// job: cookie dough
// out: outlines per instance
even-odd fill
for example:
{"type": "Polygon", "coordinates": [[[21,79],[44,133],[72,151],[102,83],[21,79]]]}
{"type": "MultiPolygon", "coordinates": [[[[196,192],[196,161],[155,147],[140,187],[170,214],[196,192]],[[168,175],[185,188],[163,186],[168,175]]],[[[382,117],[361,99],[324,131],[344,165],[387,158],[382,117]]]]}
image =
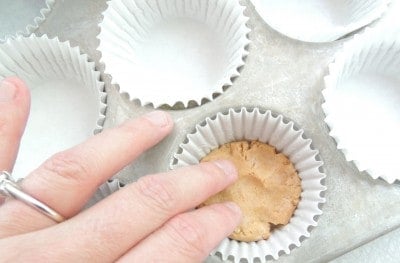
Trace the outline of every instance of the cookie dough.
{"type": "Polygon", "coordinates": [[[231,160],[238,169],[239,179],[228,188],[205,201],[201,206],[228,201],[233,201],[239,205],[243,213],[243,220],[240,226],[231,234],[230,238],[240,241],[250,242],[269,238],[272,230],[276,227],[287,224],[292,216],[299,202],[301,191],[301,181],[293,165],[286,156],[280,153],[277,154],[274,147],[258,141],[239,141],[223,145],[219,148],[214,150],[200,161],[204,162],[222,159],[231,160]]]}

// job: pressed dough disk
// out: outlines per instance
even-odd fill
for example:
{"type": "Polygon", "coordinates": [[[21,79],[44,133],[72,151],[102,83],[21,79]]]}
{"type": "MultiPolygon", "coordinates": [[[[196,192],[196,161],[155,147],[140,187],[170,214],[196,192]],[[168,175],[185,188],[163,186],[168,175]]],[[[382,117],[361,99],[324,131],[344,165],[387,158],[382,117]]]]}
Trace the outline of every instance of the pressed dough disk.
{"type": "Polygon", "coordinates": [[[201,206],[224,202],[228,201],[232,201],[239,205],[243,213],[243,218],[242,222],[231,235],[230,238],[240,241],[250,242],[269,238],[273,227],[287,224],[292,216],[296,208],[300,198],[301,191],[301,181],[293,165],[286,156],[280,153],[278,155],[274,147],[258,141],[239,141],[222,145],[221,147],[212,151],[200,161],[204,162],[222,159],[229,160],[233,162],[238,170],[239,178],[234,184],[223,191],[206,200],[201,206]]]}

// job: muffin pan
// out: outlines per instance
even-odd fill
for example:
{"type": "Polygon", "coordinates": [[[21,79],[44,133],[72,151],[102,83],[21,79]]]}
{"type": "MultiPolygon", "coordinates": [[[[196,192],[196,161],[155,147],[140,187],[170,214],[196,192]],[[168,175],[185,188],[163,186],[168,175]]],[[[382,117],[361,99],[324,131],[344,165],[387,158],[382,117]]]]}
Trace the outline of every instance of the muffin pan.
{"type": "Polygon", "coordinates": [[[33,1],[27,0],[2,0],[0,3],[0,17],[5,17],[6,19],[0,23],[0,43],[5,41],[9,37],[14,37],[18,35],[22,35],[26,36],[30,34],[35,31],[44,20],[54,4],[55,0],[37,0],[33,1]]]}
{"type": "MultiPolygon", "coordinates": [[[[146,153],[133,164],[127,167],[116,176],[124,183],[129,183],[144,175],[169,169],[174,153],[178,151],[180,145],[197,124],[209,117],[230,108],[238,109],[242,107],[270,109],[274,112],[279,112],[299,125],[312,140],[315,148],[319,150],[326,174],[325,184],[327,188],[325,194],[326,202],[322,208],[323,212],[318,221],[318,226],[311,231],[311,235],[297,248],[290,246],[290,255],[284,255],[284,250],[278,253],[278,262],[307,262],[311,261],[326,262],[400,226],[400,190],[397,184],[391,185],[379,179],[375,180],[367,176],[363,176],[353,164],[346,161],[342,152],[337,150],[335,142],[329,135],[329,129],[324,121],[325,115],[321,105],[325,99],[321,92],[324,87],[323,78],[327,73],[328,64],[334,60],[336,53],[342,49],[343,44],[352,39],[352,37],[330,43],[312,44],[291,40],[271,29],[260,17],[249,0],[237,2],[246,8],[243,15],[250,18],[245,25],[252,30],[248,35],[250,42],[244,65],[240,71],[240,75],[222,95],[203,105],[188,109],[171,111],[176,127],[173,133],[160,144],[146,153]]],[[[72,0],[57,5],[47,22],[42,24],[37,32],[42,34],[51,32],[78,45],[97,62],[103,61],[108,73],[108,65],[101,53],[96,50],[101,42],[93,36],[95,31],[100,32],[97,26],[107,8],[106,1],[87,1],[72,0]],[[73,30],[67,26],[73,22],[77,25],[73,30]]],[[[138,116],[153,109],[131,101],[126,95],[120,95],[117,85],[110,84],[112,75],[103,74],[108,95],[107,104],[109,108],[104,126],[111,127],[116,125],[128,118],[138,116]]],[[[221,262],[221,255],[208,257],[207,262],[221,262]]],[[[105,66],[99,62],[99,67],[102,71],[105,66]]],[[[234,260],[229,256],[228,261],[234,260]]],[[[117,78],[114,83],[119,83],[117,78]]]]}

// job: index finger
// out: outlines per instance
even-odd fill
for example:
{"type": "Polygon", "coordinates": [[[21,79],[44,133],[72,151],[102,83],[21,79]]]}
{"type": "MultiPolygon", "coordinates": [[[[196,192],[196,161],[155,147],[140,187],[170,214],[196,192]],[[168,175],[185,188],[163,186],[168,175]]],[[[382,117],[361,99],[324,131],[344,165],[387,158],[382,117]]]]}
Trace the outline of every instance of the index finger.
{"type": "MultiPolygon", "coordinates": [[[[143,152],[163,139],[172,129],[173,123],[169,114],[161,111],[155,111],[136,119],[130,120],[115,128],[107,130],[93,137],[81,144],[66,151],[56,154],[48,160],[40,167],[28,176],[22,183],[22,188],[27,193],[46,204],[68,219],[78,213],[99,186],[110,177],[130,163],[143,152]]],[[[34,231],[55,224],[52,220],[18,200],[10,200],[2,205],[0,216],[0,237],[4,237],[34,231]]]]}

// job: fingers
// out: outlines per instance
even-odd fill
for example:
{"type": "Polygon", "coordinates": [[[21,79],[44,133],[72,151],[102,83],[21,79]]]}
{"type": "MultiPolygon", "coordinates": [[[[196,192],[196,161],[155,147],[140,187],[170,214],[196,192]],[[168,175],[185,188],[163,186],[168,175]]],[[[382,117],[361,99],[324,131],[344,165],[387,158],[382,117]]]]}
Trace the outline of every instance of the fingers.
{"type": "Polygon", "coordinates": [[[5,170],[11,172],[18,152],[20,140],[24,130],[29,113],[30,105],[30,93],[24,82],[14,77],[4,79],[0,84],[0,171],[5,170]]]}
{"type": "Polygon", "coordinates": [[[147,262],[175,262],[173,263],[201,262],[209,255],[210,251],[216,247],[223,239],[233,232],[234,228],[241,222],[241,214],[240,209],[235,203],[227,203],[208,206],[194,211],[176,216],[167,222],[164,226],[153,233],[125,254],[118,262],[141,262],[145,257],[147,262]]]}
{"type": "MultiPolygon", "coordinates": [[[[23,181],[22,187],[25,191],[48,205],[65,217],[69,218],[78,213],[100,184],[130,163],[140,154],[160,141],[172,130],[173,124],[171,117],[167,113],[156,111],[134,120],[128,121],[116,128],[105,131],[91,138],[84,143],[64,152],[59,153],[52,157],[23,181]]],[[[11,200],[2,206],[0,216],[0,237],[18,234],[43,228],[55,223],[35,210],[16,200],[11,200]]]]}
{"type": "MultiPolygon", "coordinates": [[[[25,128],[30,108],[30,93],[24,82],[14,77],[9,77],[0,82],[0,171],[4,170],[10,172],[12,171],[18,151],[21,137],[25,128]]],[[[4,198],[0,195],[0,205],[4,202],[4,198]]]]}
{"type": "MultiPolygon", "coordinates": [[[[100,258],[105,262],[112,262],[119,258],[140,241],[160,227],[172,217],[196,206],[212,195],[222,190],[237,179],[237,175],[234,165],[224,160],[213,163],[204,163],[193,167],[189,167],[163,174],[147,176],[115,193],[90,209],[61,224],[35,233],[35,247],[43,249],[43,254],[50,250],[55,255],[62,257],[67,256],[71,262],[90,261],[94,258],[100,258]]],[[[41,255],[41,250],[35,252],[41,255]]]]}

